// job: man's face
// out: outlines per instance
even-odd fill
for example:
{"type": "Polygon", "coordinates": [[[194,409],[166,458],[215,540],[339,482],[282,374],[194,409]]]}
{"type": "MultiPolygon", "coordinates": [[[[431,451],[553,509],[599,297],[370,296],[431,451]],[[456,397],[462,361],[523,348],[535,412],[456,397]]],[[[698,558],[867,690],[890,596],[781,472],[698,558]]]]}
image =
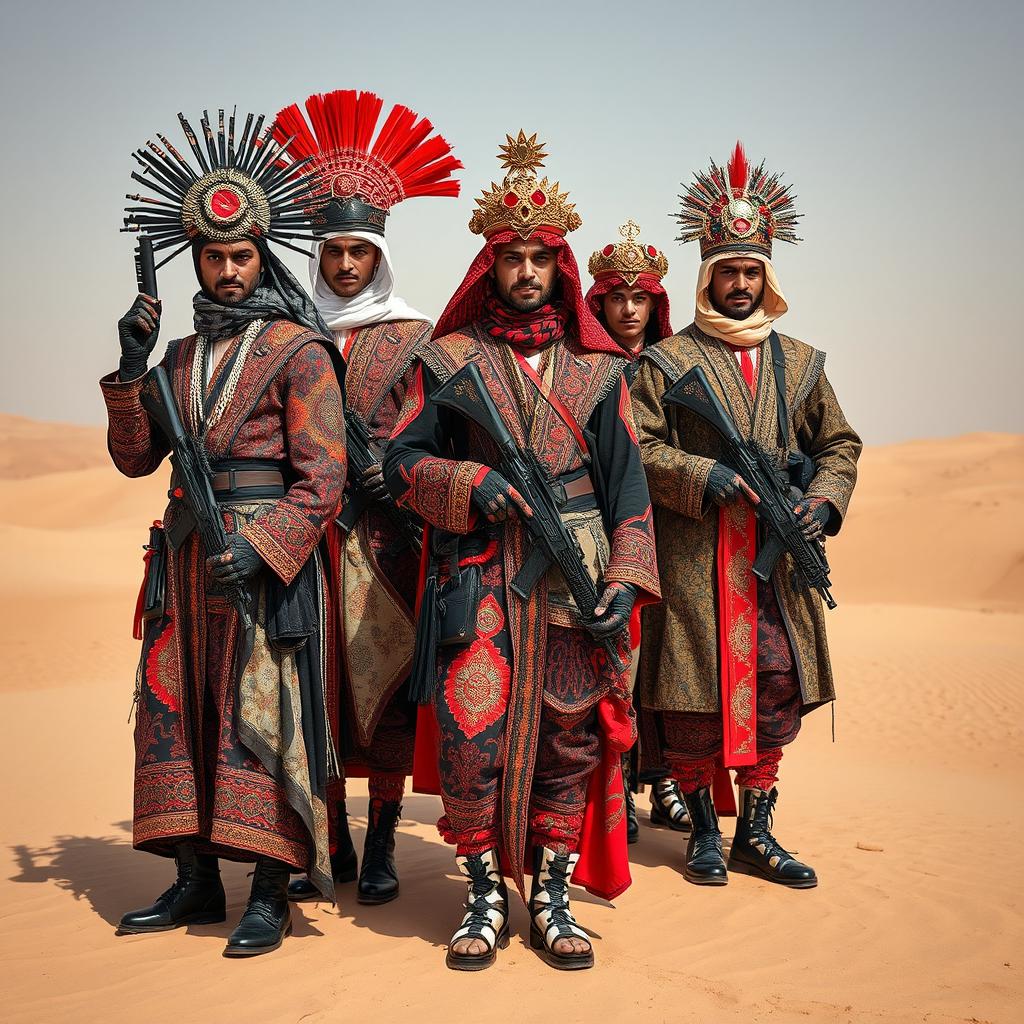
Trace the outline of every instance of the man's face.
{"type": "Polygon", "coordinates": [[[604,315],[608,330],[614,340],[624,348],[630,350],[638,348],[642,343],[654,303],[650,293],[640,287],[630,287],[623,284],[604,295],[602,300],[604,315]]]}
{"type": "Polygon", "coordinates": [[[321,253],[320,272],[324,280],[335,294],[344,298],[354,297],[366,287],[373,278],[379,263],[380,251],[374,244],[361,239],[338,237],[325,242],[321,253]]]}
{"type": "Polygon", "coordinates": [[[557,265],[555,252],[539,241],[523,241],[518,239],[498,247],[492,274],[497,294],[506,305],[520,312],[532,312],[549,302],[553,294],[557,277],[557,265]]]}
{"type": "Polygon", "coordinates": [[[764,289],[764,265],[760,260],[745,258],[730,258],[713,265],[709,293],[712,305],[717,311],[734,320],[743,320],[749,317],[761,303],[764,289]]]}
{"type": "Polygon", "coordinates": [[[242,302],[252,294],[258,284],[262,266],[259,251],[253,243],[245,241],[236,243],[207,243],[201,249],[198,262],[200,279],[204,291],[226,305],[232,305],[242,302]]]}

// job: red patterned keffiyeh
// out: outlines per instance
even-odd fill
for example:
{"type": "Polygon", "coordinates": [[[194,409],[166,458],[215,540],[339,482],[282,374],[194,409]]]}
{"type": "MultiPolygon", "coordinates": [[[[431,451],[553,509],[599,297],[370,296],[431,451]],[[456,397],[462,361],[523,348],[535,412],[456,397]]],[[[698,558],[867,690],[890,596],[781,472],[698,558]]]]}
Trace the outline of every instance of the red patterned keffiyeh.
{"type": "MultiPolygon", "coordinates": [[[[583,299],[578,268],[571,250],[564,238],[551,232],[535,231],[531,237],[555,251],[562,290],[562,303],[567,327],[579,347],[585,352],[603,352],[622,357],[622,350],[596,319],[583,299]]],[[[514,230],[497,232],[487,240],[471,265],[464,279],[437,322],[432,337],[440,338],[464,328],[487,315],[486,303],[491,291],[489,272],[494,264],[497,250],[504,244],[520,238],[514,230]]]]}
{"type": "Polygon", "coordinates": [[[521,312],[510,308],[500,301],[497,296],[489,295],[485,301],[485,309],[482,326],[491,337],[499,338],[527,353],[533,353],[541,350],[551,343],[564,337],[567,318],[562,303],[549,303],[531,312],[521,312]]]}

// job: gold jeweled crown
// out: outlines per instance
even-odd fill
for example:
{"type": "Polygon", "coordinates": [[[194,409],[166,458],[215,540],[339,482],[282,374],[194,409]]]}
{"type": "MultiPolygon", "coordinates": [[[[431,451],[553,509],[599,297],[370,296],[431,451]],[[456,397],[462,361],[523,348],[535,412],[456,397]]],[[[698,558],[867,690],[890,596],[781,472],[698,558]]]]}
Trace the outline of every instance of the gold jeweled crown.
{"type": "Polygon", "coordinates": [[[513,229],[526,241],[536,230],[543,229],[562,235],[581,227],[582,222],[572,203],[568,202],[568,193],[562,193],[558,182],[550,184],[547,176],[538,181],[535,171],[542,166],[547,156],[535,133],[528,138],[521,129],[516,139],[507,134],[507,143],[500,146],[499,158],[508,172],[500,185],[492,181],[490,190],[476,199],[477,207],[469,224],[471,231],[487,238],[501,230],[513,229]]]}
{"type": "Polygon", "coordinates": [[[685,195],[680,196],[683,206],[677,219],[683,231],[677,239],[683,243],[699,239],[702,260],[721,252],[734,251],[756,251],[770,257],[774,238],[796,244],[800,240],[795,233],[796,220],[801,216],[795,212],[791,187],[782,183],[778,174],[768,174],[763,162],[751,171],[741,142],[738,142],[725,170],[712,161],[708,172],[697,172],[685,195]]]}
{"type": "Polygon", "coordinates": [[[588,266],[591,276],[595,278],[612,273],[621,277],[631,288],[641,274],[656,276],[659,280],[668,273],[668,262],[666,256],[652,245],[642,245],[638,239],[640,228],[631,218],[618,229],[624,241],[617,243],[610,243],[591,255],[588,266]]]}

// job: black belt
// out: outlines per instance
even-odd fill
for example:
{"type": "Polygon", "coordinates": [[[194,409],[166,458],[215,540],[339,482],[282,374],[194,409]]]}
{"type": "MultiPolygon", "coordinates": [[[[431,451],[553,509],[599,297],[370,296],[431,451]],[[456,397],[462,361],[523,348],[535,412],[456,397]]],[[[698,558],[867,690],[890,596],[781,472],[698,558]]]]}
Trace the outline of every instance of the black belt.
{"type": "MultiPolygon", "coordinates": [[[[283,497],[287,489],[284,463],[273,460],[247,459],[229,459],[211,462],[211,486],[215,499],[221,503],[271,499],[283,497]]],[[[173,492],[176,483],[172,476],[171,488],[173,492]]]]}
{"type": "Polygon", "coordinates": [[[211,463],[212,476],[211,483],[215,498],[221,503],[281,498],[286,492],[285,470],[288,464],[274,460],[237,458],[220,460],[211,463]]]}

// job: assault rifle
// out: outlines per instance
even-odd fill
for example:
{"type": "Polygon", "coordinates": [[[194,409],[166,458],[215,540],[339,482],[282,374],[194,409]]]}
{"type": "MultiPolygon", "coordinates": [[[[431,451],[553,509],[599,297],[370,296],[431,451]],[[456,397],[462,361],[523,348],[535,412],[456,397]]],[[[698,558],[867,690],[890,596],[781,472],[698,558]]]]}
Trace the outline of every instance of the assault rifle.
{"type": "Polygon", "coordinates": [[[711,387],[703,369],[698,366],[689,370],[665,391],[661,402],[689,410],[710,425],[722,439],[726,450],[723,464],[738,473],[760,500],[753,510],[766,528],[766,535],[753,564],[753,573],[759,580],[768,581],[780,555],[788,550],[805,585],[817,591],[830,609],[837,607],[830,591],[830,570],[821,542],[808,540],[803,534],[789,500],[788,479],[781,479],[771,457],[755,443],[744,440],[731,417],[711,387]]]}
{"type": "MultiPolygon", "coordinates": [[[[225,551],[227,540],[222,519],[212,491],[205,453],[201,442],[185,430],[166,372],[160,365],[148,370],[140,395],[140,402],[154,424],[161,430],[171,447],[170,461],[174,470],[175,494],[183,500],[183,510],[168,537],[172,547],[177,547],[196,527],[208,556],[225,551]]],[[[147,235],[140,235],[135,256],[136,274],[139,290],[154,299],[158,297],[152,240],[147,235]]],[[[249,606],[249,592],[243,583],[221,588],[238,612],[243,629],[248,633],[253,629],[249,606]]]]}
{"type": "MultiPolygon", "coordinates": [[[[522,519],[535,544],[523,567],[509,586],[522,599],[527,600],[538,580],[551,565],[558,565],[585,625],[595,621],[594,611],[600,598],[596,585],[587,569],[584,556],[577,539],[562,521],[558,503],[545,471],[534,452],[521,450],[507,428],[487,389],[477,366],[470,362],[450,378],[431,398],[435,403],[454,410],[483,429],[499,449],[499,470],[533,510],[533,516],[522,519]]],[[[624,670],[614,635],[601,639],[617,671],[624,670]]]]}
{"type": "MultiPolygon", "coordinates": [[[[174,533],[172,546],[177,547],[196,527],[207,555],[215,555],[225,551],[227,540],[222,518],[214,497],[202,442],[188,433],[183,426],[167,375],[163,367],[157,366],[149,370],[140,394],[140,401],[152,421],[163,433],[171,447],[170,461],[174,471],[175,495],[183,501],[182,514],[169,533],[174,533]]],[[[221,587],[238,612],[243,629],[248,633],[253,629],[249,606],[249,591],[243,583],[221,587]]]]}
{"type": "Polygon", "coordinates": [[[380,464],[382,456],[376,445],[371,441],[367,426],[361,417],[346,407],[345,415],[346,433],[346,446],[352,492],[351,498],[337,522],[346,532],[351,531],[362,512],[371,502],[377,502],[400,535],[418,556],[422,549],[422,528],[412,514],[399,507],[390,493],[385,498],[378,500],[368,495],[362,483],[364,474],[371,466],[380,464]]]}

